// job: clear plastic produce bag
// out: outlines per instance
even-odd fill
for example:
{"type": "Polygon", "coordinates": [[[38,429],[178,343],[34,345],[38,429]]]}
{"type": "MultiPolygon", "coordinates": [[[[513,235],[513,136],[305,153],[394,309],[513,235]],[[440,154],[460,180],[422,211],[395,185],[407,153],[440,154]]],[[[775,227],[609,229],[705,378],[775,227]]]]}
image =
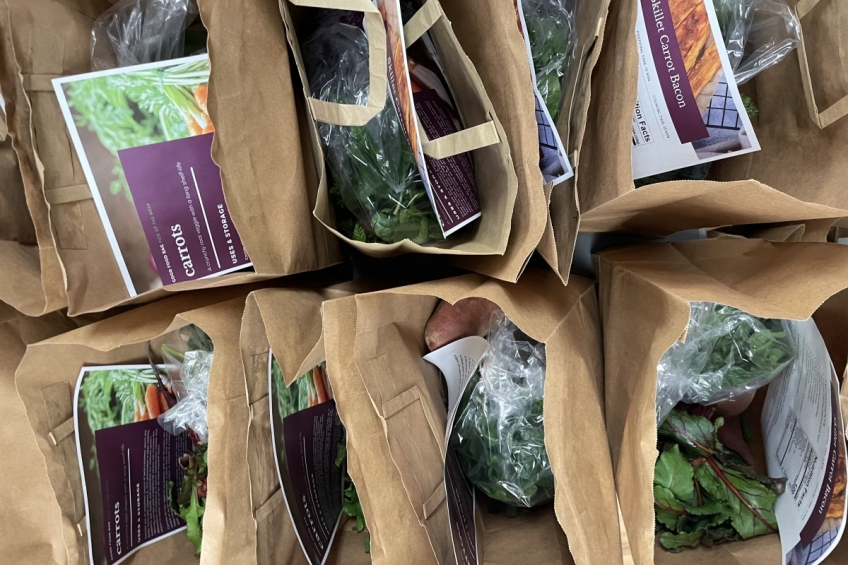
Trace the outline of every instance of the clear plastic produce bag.
{"type": "MultiPolygon", "coordinates": [[[[391,98],[387,96],[385,108],[364,126],[357,127],[318,123],[332,182],[330,193],[353,215],[352,219],[337,219],[337,227],[345,236],[358,241],[393,243],[408,239],[419,245],[443,239],[440,227],[433,211],[410,146],[391,98]]],[[[326,16],[318,28],[301,49],[313,97],[335,103],[366,105],[369,90],[368,43],[365,33],[348,13],[338,12],[326,16]]]]}
{"type": "Polygon", "coordinates": [[[522,7],[535,69],[537,87],[553,120],[556,121],[562,97],[562,81],[574,57],[575,30],[574,25],[574,13],[569,0],[522,0],[522,7]]]}
{"type": "Polygon", "coordinates": [[[194,326],[187,326],[180,331],[179,349],[167,345],[162,348],[166,363],[174,368],[171,373],[176,375],[171,379],[177,403],[157,418],[163,428],[174,435],[190,430],[196,435],[200,443],[208,443],[207,400],[209,378],[214,357],[212,342],[206,334],[194,326]]]}
{"type": "Polygon", "coordinates": [[[761,71],[778,63],[798,45],[801,35],[800,24],[794,12],[784,0],[713,0],[717,16],[737,83],[742,85],[761,71]]]}
{"type": "Polygon", "coordinates": [[[732,307],[709,302],[694,302],[690,304],[691,314],[685,341],[673,344],[660,360],[657,367],[657,425],[661,424],[676,405],[681,401],[693,404],[710,405],[734,399],[752,392],[766,385],[794,360],[796,353],[790,337],[792,330],[791,321],[758,318],[732,307]]]}
{"type": "Polygon", "coordinates": [[[544,443],[543,398],[546,365],[545,346],[524,335],[500,310],[493,315],[488,338],[488,347],[481,360],[476,380],[467,388],[455,420],[451,441],[466,477],[492,499],[516,506],[530,507],[552,500],[554,493],[554,480],[544,443]]]}
{"type": "Polygon", "coordinates": [[[168,60],[184,56],[185,30],[198,13],[194,0],[121,0],[103,13],[95,21],[92,32],[92,70],[103,70],[140,64],[168,60]]]}

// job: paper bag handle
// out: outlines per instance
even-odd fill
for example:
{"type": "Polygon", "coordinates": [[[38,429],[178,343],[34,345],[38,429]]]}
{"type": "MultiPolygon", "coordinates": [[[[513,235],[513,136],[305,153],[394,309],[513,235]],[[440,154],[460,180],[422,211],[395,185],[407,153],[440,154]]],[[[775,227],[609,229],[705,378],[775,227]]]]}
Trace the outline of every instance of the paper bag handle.
{"type": "MultiPolygon", "coordinates": [[[[424,154],[435,159],[442,159],[500,143],[500,139],[494,121],[490,120],[485,123],[444,136],[431,141],[422,128],[418,128],[424,154]]],[[[404,27],[404,38],[407,49],[417,41],[442,18],[446,17],[440,3],[436,0],[429,0],[413,15],[404,27]]]]}
{"type": "Polygon", "coordinates": [[[363,13],[369,52],[369,84],[368,99],[366,105],[333,103],[316,99],[310,95],[307,99],[315,119],[320,122],[346,126],[364,126],[385,107],[387,91],[387,53],[386,32],[382,17],[377,7],[369,0],[288,0],[291,4],[304,7],[334,9],[344,10],[363,13]]]}
{"type": "MultiPolygon", "coordinates": [[[[813,89],[803,34],[803,29],[797,50],[803,86],[811,119],[822,129],[840,119],[848,114],[848,94],[823,111],[819,112],[813,89]]],[[[802,19],[818,4],[820,0],[802,0],[794,7],[800,24],[802,19]]]]}

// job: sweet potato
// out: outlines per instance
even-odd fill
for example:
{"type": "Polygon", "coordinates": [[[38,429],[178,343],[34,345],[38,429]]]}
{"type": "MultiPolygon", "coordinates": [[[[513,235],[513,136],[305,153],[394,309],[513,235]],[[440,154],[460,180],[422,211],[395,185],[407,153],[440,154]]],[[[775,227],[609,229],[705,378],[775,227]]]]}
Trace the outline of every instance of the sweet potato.
{"type": "Polygon", "coordinates": [[[438,306],[425,327],[425,338],[428,348],[433,351],[461,338],[477,335],[483,337],[488,333],[490,319],[492,314],[499,309],[498,305],[485,298],[472,297],[461,300],[454,305],[443,301],[438,306]]]}

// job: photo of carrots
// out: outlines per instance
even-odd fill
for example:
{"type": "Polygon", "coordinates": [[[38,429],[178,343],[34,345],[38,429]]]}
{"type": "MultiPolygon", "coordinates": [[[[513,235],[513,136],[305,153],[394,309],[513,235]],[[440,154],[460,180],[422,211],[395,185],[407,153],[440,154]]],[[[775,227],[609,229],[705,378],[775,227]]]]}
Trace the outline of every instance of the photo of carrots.
{"type": "MultiPolygon", "coordinates": [[[[80,388],[79,402],[81,415],[85,414],[86,421],[92,434],[98,430],[155,419],[169,409],[166,394],[170,392],[170,379],[164,378],[162,384],[164,390],[160,390],[160,384],[151,368],[140,368],[124,367],[104,370],[93,369],[84,375],[80,388]]],[[[92,444],[91,465],[96,461],[96,455],[92,444]]]]}
{"type": "Polygon", "coordinates": [[[210,67],[208,58],[197,60],[175,61],[172,65],[86,78],[66,83],[63,87],[76,127],[95,134],[97,142],[112,154],[115,160],[115,179],[111,181],[110,192],[115,195],[122,194],[130,201],[132,197],[118,155],[120,150],[215,132],[208,110],[208,86],[210,67]]]}
{"type": "Polygon", "coordinates": [[[332,393],[326,375],[326,366],[322,363],[303,375],[297,378],[290,386],[286,386],[280,367],[276,360],[272,360],[272,393],[276,401],[276,408],[281,419],[311,407],[319,405],[332,399],[332,393]]]}

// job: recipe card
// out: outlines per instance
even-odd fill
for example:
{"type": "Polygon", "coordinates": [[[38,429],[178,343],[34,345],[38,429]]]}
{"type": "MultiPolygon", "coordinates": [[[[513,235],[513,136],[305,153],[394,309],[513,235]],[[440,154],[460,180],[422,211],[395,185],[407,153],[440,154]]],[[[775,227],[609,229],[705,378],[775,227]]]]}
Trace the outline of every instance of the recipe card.
{"type": "Polygon", "coordinates": [[[639,0],[636,39],[639,57],[638,94],[632,124],[632,158],[634,180],[690,166],[757,151],[760,147],[734,77],[711,0],[639,0]]]}
{"type": "Polygon", "coordinates": [[[226,206],[220,172],[211,155],[214,127],[207,111],[207,101],[210,66],[207,54],[191,57],[54,79],[53,84],[76,151],[119,269],[131,297],[164,285],[217,276],[252,266],[226,206]]]}

